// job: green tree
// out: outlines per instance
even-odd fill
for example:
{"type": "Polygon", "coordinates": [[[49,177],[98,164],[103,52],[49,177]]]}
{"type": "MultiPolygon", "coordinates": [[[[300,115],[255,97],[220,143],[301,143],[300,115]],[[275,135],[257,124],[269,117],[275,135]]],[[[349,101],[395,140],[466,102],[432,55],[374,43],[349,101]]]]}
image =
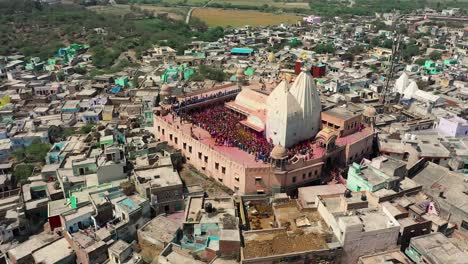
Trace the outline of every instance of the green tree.
{"type": "Polygon", "coordinates": [[[429,54],[429,58],[432,60],[437,60],[441,59],[442,55],[442,53],[437,51],[434,51],[429,54]]]}
{"type": "Polygon", "coordinates": [[[51,145],[50,144],[42,143],[35,141],[30,145],[24,148],[21,148],[17,150],[12,153],[14,157],[17,161],[25,160],[28,162],[39,162],[44,163],[45,159],[45,158],[51,147],[51,145]]]}
{"type": "Polygon", "coordinates": [[[83,126],[80,129],[80,133],[83,134],[87,134],[91,132],[94,126],[91,124],[87,124],[83,126]]]}
{"type": "Polygon", "coordinates": [[[28,164],[20,164],[16,166],[13,172],[13,176],[16,182],[19,183],[24,183],[28,181],[28,179],[32,174],[34,169],[34,165],[28,164]]]}
{"type": "Polygon", "coordinates": [[[315,52],[320,54],[327,53],[333,53],[335,52],[335,48],[333,43],[328,43],[324,44],[318,44],[314,49],[315,52]]]}
{"type": "Polygon", "coordinates": [[[420,65],[421,66],[425,64],[426,59],[424,58],[419,58],[415,60],[414,63],[420,65]]]}

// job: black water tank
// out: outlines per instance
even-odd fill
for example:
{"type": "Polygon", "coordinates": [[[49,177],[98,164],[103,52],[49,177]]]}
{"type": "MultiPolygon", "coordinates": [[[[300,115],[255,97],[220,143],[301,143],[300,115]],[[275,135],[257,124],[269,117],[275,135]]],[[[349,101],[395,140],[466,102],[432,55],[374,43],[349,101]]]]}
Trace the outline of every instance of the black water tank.
{"type": "Polygon", "coordinates": [[[348,198],[352,197],[352,191],[348,189],[346,189],[344,195],[347,199],[348,198]]]}
{"type": "Polygon", "coordinates": [[[205,212],[210,213],[214,212],[213,211],[213,207],[211,203],[210,202],[206,202],[208,203],[205,203],[205,212]]]}

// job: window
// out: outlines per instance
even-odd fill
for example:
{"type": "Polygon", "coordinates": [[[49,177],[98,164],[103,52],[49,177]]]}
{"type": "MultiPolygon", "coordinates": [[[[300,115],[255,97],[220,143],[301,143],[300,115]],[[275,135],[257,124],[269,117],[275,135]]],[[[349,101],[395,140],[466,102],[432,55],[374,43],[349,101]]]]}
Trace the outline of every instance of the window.
{"type": "Polygon", "coordinates": [[[202,157],[202,153],[200,152],[198,152],[198,157],[201,161],[202,157]]]}
{"type": "Polygon", "coordinates": [[[204,162],[207,163],[208,161],[208,156],[204,156],[204,162]]]}
{"type": "Polygon", "coordinates": [[[234,189],[236,191],[240,190],[239,189],[239,187],[235,186],[234,189]]]}
{"type": "Polygon", "coordinates": [[[302,176],[303,181],[306,177],[306,174],[304,173],[302,176]]]}
{"type": "Polygon", "coordinates": [[[312,174],[312,172],[309,172],[308,175],[309,178],[311,178],[312,174]]]}
{"type": "Polygon", "coordinates": [[[461,226],[463,229],[468,230],[468,222],[464,220],[462,220],[461,226]]]}
{"type": "Polygon", "coordinates": [[[238,183],[240,180],[241,179],[237,176],[236,175],[235,179],[238,183]]]}
{"type": "Polygon", "coordinates": [[[221,182],[223,182],[223,179],[218,177],[218,181],[221,182]]]}
{"type": "Polygon", "coordinates": [[[192,146],[189,146],[189,153],[192,153],[192,146]]]}
{"type": "Polygon", "coordinates": [[[165,129],[162,129],[162,135],[165,135],[165,129]]]}
{"type": "Polygon", "coordinates": [[[173,135],[171,134],[170,133],[169,137],[172,142],[173,139],[173,135]]]}
{"type": "Polygon", "coordinates": [[[226,168],[224,167],[222,167],[221,170],[224,175],[226,172],[226,168]]]}
{"type": "Polygon", "coordinates": [[[187,144],[186,143],[183,143],[183,148],[185,151],[187,144]]]}
{"type": "Polygon", "coordinates": [[[318,171],[314,171],[314,175],[317,176],[318,175],[318,171]]]}
{"type": "Polygon", "coordinates": [[[177,145],[178,143],[178,139],[179,138],[175,137],[175,140],[174,140],[177,145]]]}
{"type": "Polygon", "coordinates": [[[292,177],[292,182],[295,183],[296,181],[296,176],[292,177]]]}
{"type": "Polygon", "coordinates": [[[157,130],[158,128],[158,132],[160,132],[160,126],[158,126],[157,130]]]}
{"type": "Polygon", "coordinates": [[[219,163],[215,163],[215,169],[218,170],[219,170],[219,163]]]}

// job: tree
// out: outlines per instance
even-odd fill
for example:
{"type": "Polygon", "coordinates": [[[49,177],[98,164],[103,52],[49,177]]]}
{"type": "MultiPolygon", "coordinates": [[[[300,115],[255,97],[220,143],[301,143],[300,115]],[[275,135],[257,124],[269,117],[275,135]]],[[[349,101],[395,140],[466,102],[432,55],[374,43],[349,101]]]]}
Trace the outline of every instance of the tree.
{"type": "Polygon", "coordinates": [[[86,125],[81,127],[80,129],[80,133],[83,134],[87,134],[91,132],[94,126],[91,124],[86,124],[86,125]]]}
{"type": "Polygon", "coordinates": [[[436,44],[431,47],[435,49],[440,49],[445,50],[446,48],[446,46],[442,44],[436,44]]]}
{"type": "Polygon", "coordinates": [[[19,161],[25,160],[28,162],[39,162],[44,163],[46,157],[48,152],[50,151],[51,145],[45,143],[41,143],[36,141],[37,142],[34,142],[30,145],[24,148],[19,149],[17,150],[12,153],[16,160],[19,161]]]}
{"type": "Polygon", "coordinates": [[[34,165],[28,164],[20,164],[16,166],[13,172],[13,175],[17,183],[24,183],[28,181],[28,179],[32,174],[34,169],[34,165]]]}
{"type": "Polygon", "coordinates": [[[442,53],[437,51],[434,51],[429,54],[429,58],[432,60],[437,60],[441,59],[442,55],[442,53]]]}
{"type": "Polygon", "coordinates": [[[421,66],[425,64],[426,59],[424,58],[419,58],[415,60],[414,63],[420,65],[421,66]]]}
{"type": "Polygon", "coordinates": [[[327,53],[333,53],[335,52],[335,48],[333,43],[328,43],[324,44],[318,44],[314,49],[315,52],[320,54],[327,53]]]}

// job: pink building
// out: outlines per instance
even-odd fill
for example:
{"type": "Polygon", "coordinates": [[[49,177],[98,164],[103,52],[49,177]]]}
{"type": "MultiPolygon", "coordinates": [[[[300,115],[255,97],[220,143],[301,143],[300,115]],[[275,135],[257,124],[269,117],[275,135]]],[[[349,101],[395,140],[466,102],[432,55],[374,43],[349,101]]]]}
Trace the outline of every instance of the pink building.
{"type": "MultiPolygon", "coordinates": [[[[274,191],[282,191],[291,193],[300,187],[323,181],[322,171],[335,169],[338,164],[345,165],[352,161],[368,155],[372,150],[372,146],[374,133],[372,127],[364,127],[355,133],[341,137],[334,131],[328,128],[321,131],[309,141],[301,143],[301,147],[308,151],[291,153],[296,146],[287,149],[279,145],[272,147],[271,152],[266,155],[258,155],[249,150],[227,144],[220,144],[215,135],[202,128],[204,125],[189,122],[187,118],[181,118],[181,114],[177,115],[174,111],[162,109],[155,114],[153,134],[162,141],[167,141],[169,145],[180,150],[190,164],[208,176],[213,178],[240,194],[270,193],[274,191]]],[[[226,91],[229,87],[224,86],[219,89],[219,97],[210,97],[206,100],[199,100],[195,103],[199,109],[209,109],[215,107],[225,107],[227,111],[233,111],[232,97],[226,97],[226,91]],[[228,99],[222,101],[221,97],[228,99]]],[[[245,114],[235,112],[234,115],[241,115],[244,120],[240,121],[238,125],[258,137],[264,136],[249,125],[242,121],[248,121],[248,115],[247,110],[245,114]]],[[[178,109],[183,111],[198,111],[193,109],[188,110],[178,109]]],[[[198,98],[205,98],[202,93],[198,98]]],[[[255,91],[254,85],[249,86],[255,91]]],[[[168,109],[174,106],[164,106],[168,109]]],[[[210,90],[210,94],[216,91],[210,90]]],[[[262,109],[257,113],[263,113],[262,109]]],[[[183,107],[190,107],[190,104],[183,107]]]]}

